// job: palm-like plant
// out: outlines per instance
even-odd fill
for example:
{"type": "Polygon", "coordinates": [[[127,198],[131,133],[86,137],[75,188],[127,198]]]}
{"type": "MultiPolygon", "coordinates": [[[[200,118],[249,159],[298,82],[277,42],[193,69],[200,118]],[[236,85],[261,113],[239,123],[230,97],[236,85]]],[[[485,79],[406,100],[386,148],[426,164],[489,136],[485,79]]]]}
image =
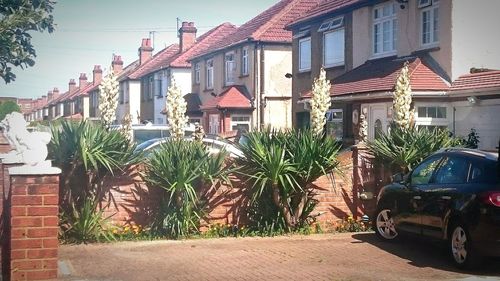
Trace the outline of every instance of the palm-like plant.
{"type": "Polygon", "coordinates": [[[396,172],[408,172],[419,163],[434,152],[442,148],[456,146],[460,146],[460,140],[451,136],[449,131],[436,129],[432,130],[425,128],[411,127],[407,128],[396,126],[392,126],[390,132],[381,134],[380,137],[372,141],[368,142],[368,148],[378,161],[387,164],[396,168],[396,172]]]}
{"type": "Polygon", "coordinates": [[[162,188],[164,192],[160,208],[155,216],[152,227],[153,232],[160,235],[167,235],[173,238],[182,237],[197,231],[201,220],[204,216],[206,209],[206,198],[204,198],[205,187],[209,184],[212,188],[223,182],[229,184],[229,166],[225,164],[226,153],[222,150],[219,154],[211,155],[202,143],[191,141],[172,139],[161,145],[152,155],[146,163],[143,178],[149,186],[162,188]]]}
{"type": "Polygon", "coordinates": [[[87,207],[86,203],[91,197],[94,202],[90,205],[94,207],[94,214],[98,213],[98,205],[106,195],[106,191],[103,187],[102,182],[105,176],[124,169],[135,163],[139,156],[133,152],[135,147],[118,131],[107,131],[103,126],[84,121],[80,122],[63,121],[51,127],[52,139],[49,145],[49,157],[53,160],[54,164],[62,169],[60,195],[61,210],[65,216],[74,216],[68,221],[75,221],[79,218],[90,217],[83,213],[87,207]],[[75,212],[82,212],[76,217],[75,212]]]}
{"type": "MultiPolygon", "coordinates": [[[[292,229],[303,224],[312,209],[310,205],[314,203],[314,188],[311,184],[314,180],[336,168],[338,164],[336,157],[340,148],[340,144],[333,140],[321,136],[311,131],[274,131],[266,130],[262,132],[253,132],[247,135],[248,141],[241,147],[244,157],[238,159],[239,173],[246,177],[251,184],[252,201],[268,200],[262,196],[271,196],[273,202],[279,213],[272,211],[272,215],[282,216],[288,229],[292,229]]],[[[259,201],[256,205],[263,205],[259,201]]],[[[278,218],[272,221],[279,221],[278,218]]]]}

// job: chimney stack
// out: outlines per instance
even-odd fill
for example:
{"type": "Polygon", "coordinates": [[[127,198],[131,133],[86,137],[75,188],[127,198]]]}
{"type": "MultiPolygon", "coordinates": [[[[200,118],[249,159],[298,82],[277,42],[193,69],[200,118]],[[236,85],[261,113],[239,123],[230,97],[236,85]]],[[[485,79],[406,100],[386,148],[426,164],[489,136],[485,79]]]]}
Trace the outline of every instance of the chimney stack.
{"type": "Polygon", "coordinates": [[[74,79],[70,79],[70,80],[68,84],[68,90],[71,94],[72,93],[76,90],[76,83],[74,79]]]}
{"type": "Polygon", "coordinates": [[[47,102],[47,97],[48,96],[44,95],[42,97],[42,104],[46,104],[47,102]]]}
{"type": "Polygon", "coordinates": [[[193,22],[182,22],[182,26],[179,30],[180,44],[179,42],[180,48],[180,52],[182,53],[184,52],[194,45],[196,41],[196,34],[197,30],[193,22]]]}
{"type": "Polygon", "coordinates": [[[53,93],[50,89],[47,94],[48,99],[48,103],[49,102],[53,100],[53,93]]]}
{"type": "Polygon", "coordinates": [[[117,75],[122,71],[123,67],[123,62],[121,58],[122,57],[118,55],[114,55],[113,57],[112,66],[113,72],[116,76],[117,75]]]}
{"type": "Polygon", "coordinates": [[[152,53],[153,49],[151,45],[151,39],[147,38],[143,39],[142,38],[142,43],[140,48],[138,49],[139,53],[139,61],[140,65],[144,64],[147,61],[152,58],[152,53]]]}
{"type": "Polygon", "coordinates": [[[87,77],[85,73],[81,73],[79,79],[79,89],[81,90],[85,87],[87,86],[87,77]]]}
{"type": "Polygon", "coordinates": [[[53,95],[53,99],[57,99],[59,96],[59,91],[57,87],[53,87],[55,88],[52,90],[53,95]]]}
{"type": "Polygon", "coordinates": [[[100,83],[102,79],[102,72],[101,67],[100,65],[96,65],[94,66],[93,75],[93,85],[96,85],[100,83]]]}

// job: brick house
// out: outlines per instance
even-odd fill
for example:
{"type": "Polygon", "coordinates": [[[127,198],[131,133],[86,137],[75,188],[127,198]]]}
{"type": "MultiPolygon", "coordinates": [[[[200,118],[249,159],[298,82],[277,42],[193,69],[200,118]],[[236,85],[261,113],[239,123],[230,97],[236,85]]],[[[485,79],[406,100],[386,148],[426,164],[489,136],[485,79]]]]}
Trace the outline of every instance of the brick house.
{"type": "Polygon", "coordinates": [[[283,29],[286,24],[316,5],[320,1],[292,0],[282,0],[244,24],[217,42],[209,46],[201,53],[191,58],[192,72],[192,95],[198,96],[201,104],[199,113],[203,115],[202,123],[207,133],[217,134],[236,130],[240,128],[248,130],[271,124],[275,127],[291,127],[291,81],[284,76],[291,71],[291,51],[292,33],[283,29]]]}
{"type": "MultiPolygon", "coordinates": [[[[139,80],[141,87],[140,112],[141,120],[150,122],[156,124],[166,124],[166,119],[163,113],[165,106],[167,90],[174,80],[185,96],[191,92],[191,64],[186,60],[190,57],[199,53],[209,44],[217,40],[221,39],[223,35],[235,28],[230,24],[222,24],[210,30],[198,38],[196,36],[197,30],[193,22],[183,22],[179,30],[179,43],[170,45],[156,54],[148,61],[137,68],[128,75],[128,79],[139,80]]],[[[188,113],[191,122],[199,122],[200,116],[191,110],[188,113]]],[[[120,99],[120,103],[124,103],[128,100],[126,96],[120,99]]],[[[190,94],[187,98],[192,99],[190,94]]]]}
{"type": "MultiPolygon", "coordinates": [[[[469,88],[466,93],[454,86],[461,76],[467,77],[472,68],[500,69],[500,52],[493,46],[498,46],[500,38],[484,33],[471,31],[499,25],[500,20],[492,11],[500,7],[499,1],[486,1],[476,2],[456,0],[378,1],[351,0],[347,1],[325,1],[286,27],[294,33],[293,50],[293,125],[300,127],[308,124],[310,91],[313,78],[318,76],[320,67],[324,65],[327,71],[327,76],[332,82],[331,92],[332,100],[331,109],[328,113],[327,132],[349,144],[354,143],[358,135],[359,117],[363,113],[367,118],[369,128],[368,137],[373,140],[380,131],[386,131],[392,116],[392,96],[395,80],[404,62],[409,61],[416,122],[417,126],[446,127],[459,136],[466,136],[471,128],[476,128],[486,139],[481,139],[480,148],[492,149],[491,144],[496,143],[500,134],[499,126],[487,125],[472,118],[462,118],[461,112],[481,112],[483,118],[492,118],[491,112],[500,109],[500,93],[469,88]],[[476,97],[477,102],[471,103],[469,97],[476,97]]],[[[484,74],[471,74],[475,77],[484,74]]]]}

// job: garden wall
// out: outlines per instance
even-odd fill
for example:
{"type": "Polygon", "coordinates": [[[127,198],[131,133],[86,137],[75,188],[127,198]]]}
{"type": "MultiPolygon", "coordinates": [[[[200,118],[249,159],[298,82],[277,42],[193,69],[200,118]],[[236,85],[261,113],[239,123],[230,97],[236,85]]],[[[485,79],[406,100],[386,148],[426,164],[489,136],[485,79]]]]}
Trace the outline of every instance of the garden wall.
{"type": "MultiPolygon", "coordinates": [[[[374,194],[378,191],[376,185],[378,181],[373,170],[374,166],[364,152],[356,147],[352,149],[342,152],[340,156],[342,174],[334,173],[321,177],[314,182],[317,192],[315,198],[319,201],[312,215],[317,215],[317,221],[324,227],[328,228],[337,222],[350,216],[358,218],[364,214],[371,216],[374,209],[375,199],[367,200],[361,200],[359,196],[360,192],[371,190],[374,194]]],[[[147,224],[152,211],[159,202],[159,192],[148,188],[139,176],[137,167],[123,173],[109,177],[105,181],[105,185],[110,194],[102,202],[102,206],[105,216],[109,216],[112,222],[116,224],[134,224],[143,225],[147,224]]],[[[246,207],[248,203],[249,197],[245,192],[244,183],[233,177],[232,186],[222,186],[217,189],[208,190],[209,206],[208,225],[213,223],[244,225],[246,221],[246,207]]]]}

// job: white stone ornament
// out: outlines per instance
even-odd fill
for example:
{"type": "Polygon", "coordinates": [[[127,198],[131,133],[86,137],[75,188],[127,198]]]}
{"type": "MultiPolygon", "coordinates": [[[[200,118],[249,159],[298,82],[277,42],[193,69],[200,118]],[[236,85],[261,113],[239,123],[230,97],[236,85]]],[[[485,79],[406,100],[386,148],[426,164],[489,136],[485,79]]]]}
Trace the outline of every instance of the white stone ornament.
{"type": "Polygon", "coordinates": [[[0,122],[0,126],[4,128],[4,134],[13,150],[6,154],[0,154],[0,158],[3,163],[21,163],[35,167],[51,167],[51,162],[46,160],[48,154],[47,145],[51,139],[51,134],[46,132],[29,132],[26,127],[27,123],[24,119],[22,114],[18,112],[14,112],[9,114],[0,122]]]}

